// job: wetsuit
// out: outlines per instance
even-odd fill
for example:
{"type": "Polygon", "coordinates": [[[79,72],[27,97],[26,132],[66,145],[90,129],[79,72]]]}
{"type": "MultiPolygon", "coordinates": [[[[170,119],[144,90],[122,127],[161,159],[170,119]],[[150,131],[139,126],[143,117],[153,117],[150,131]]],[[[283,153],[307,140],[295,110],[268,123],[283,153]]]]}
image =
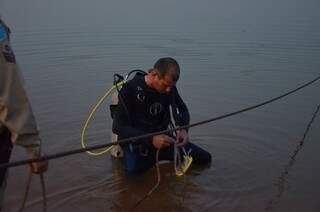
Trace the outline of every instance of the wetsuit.
{"type": "MultiPolygon", "coordinates": [[[[119,102],[115,110],[113,125],[113,132],[118,135],[118,139],[122,139],[137,136],[168,129],[171,120],[170,107],[171,106],[173,110],[173,118],[177,126],[181,126],[189,124],[189,112],[185,104],[181,98],[176,87],[172,88],[169,94],[164,93],[164,94],[158,92],[148,86],[145,81],[145,74],[137,73],[134,78],[126,83],[120,91],[118,96],[119,102]]],[[[137,144],[123,145],[124,153],[124,158],[127,171],[132,172],[138,172],[146,170],[154,165],[155,161],[156,148],[152,145],[152,138],[147,138],[137,144]]],[[[185,147],[187,151],[191,148],[192,149],[191,154],[193,157],[195,163],[208,163],[211,159],[211,155],[204,150],[189,142],[185,147]]],[[[173,160],[173,146],[160,150],[160,160],[173,160]]]]}

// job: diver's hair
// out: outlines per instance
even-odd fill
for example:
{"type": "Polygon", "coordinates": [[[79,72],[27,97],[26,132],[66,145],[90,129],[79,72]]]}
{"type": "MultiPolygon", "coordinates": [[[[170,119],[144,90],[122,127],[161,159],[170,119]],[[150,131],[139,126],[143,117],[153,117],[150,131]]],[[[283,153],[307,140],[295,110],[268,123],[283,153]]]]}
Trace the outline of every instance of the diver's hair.
{"type": "Polygon", "coordinates": [[[174,81],[178,81],[180,74],[180,68],[178,62],[174,59],[170,57],[166,57],[164,58],[160,58],[154,65],[153,70],[159,73],[160,78],[163,78],[166,74],[170,74],[170,75],[174,81]]]}

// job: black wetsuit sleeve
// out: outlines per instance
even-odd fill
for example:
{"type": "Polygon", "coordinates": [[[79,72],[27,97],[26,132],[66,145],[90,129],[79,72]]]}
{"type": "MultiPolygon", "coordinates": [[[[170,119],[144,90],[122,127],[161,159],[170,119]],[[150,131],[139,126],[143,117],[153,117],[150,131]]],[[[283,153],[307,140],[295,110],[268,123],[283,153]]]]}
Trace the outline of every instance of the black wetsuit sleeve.
{"type": "Polygon", "coordinates": [[[190,122],[190,115],[188,109],[186,105],[180,96],[176,87],[174,87],[172,95],[173,101],[173,114],[175,122],[176,125],[181,126],[188,125],[190,122]]]}
{"type": "MultiPolygon", "coordinates": [[[[121,140],[122,139],[123,139],[142,135],[147,133],[142,130],[133,127],[132,124],[133,124],[131,119],[129,117],[133,115],[131,109],[134,104],[135,98],[134,92],[135,90],[131,88],[129,83],[126,83],[122,88],[119,93],[118,96],[119,101],[118,104],[115,109],[114,114],[112,129],[113,133],[117,134],[121,140]]],[[[146,141],[146,139],[143,140],[146,141]]]]}

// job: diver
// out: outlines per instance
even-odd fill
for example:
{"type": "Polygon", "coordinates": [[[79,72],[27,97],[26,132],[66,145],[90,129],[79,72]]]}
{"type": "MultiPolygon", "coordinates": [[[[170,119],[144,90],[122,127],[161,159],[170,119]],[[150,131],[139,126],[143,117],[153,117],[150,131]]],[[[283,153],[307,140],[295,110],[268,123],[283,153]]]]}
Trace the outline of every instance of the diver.
{"type": "MultiPolygon", "coordinates": [[[[138,71],[132,79],[124,83],[118,94],[118,104],[112,108],[113,125],[112,130],[117,135],[119,140],[169,129],[173,124],[171,120],[173,119],[176,126],[183,126],[189,124],[190,118],[188,108],[180,96],[176,87],[180,74],[180,68],[178,63],[174,58],[167,57],[165,58],[160,58],[148,72],[138,71]],[[170,106],[172,111],[170,114],[170,106]]],[[[188,129],[183,129],[173,134],[162,134],[147,138],[139,142],[121,145],[124,155],[123,155],[126,171],[130,173],[140,173],[145,171],[152,167],[156,162],[156,153],[158,149],[162,149],[159,153],[159,160],[174,160],[174,146],[182,147],[190,154],[193,159],[193,163],[203,165],[211,162],[211,154],[198,146],[189,141],[188,129]]]]}

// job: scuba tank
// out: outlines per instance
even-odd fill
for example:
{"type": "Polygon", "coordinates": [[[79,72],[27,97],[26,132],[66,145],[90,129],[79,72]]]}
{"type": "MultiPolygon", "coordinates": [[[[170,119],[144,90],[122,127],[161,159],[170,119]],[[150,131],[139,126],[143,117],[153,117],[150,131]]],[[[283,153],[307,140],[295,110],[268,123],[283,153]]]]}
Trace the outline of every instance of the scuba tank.
{"type": "MultiPolygon", "coordinates": [[[[90,122],[93,118],[95,113],[97,110],[106,99],[111,96],[111,101],[110,110],[112,120],[113,118],[114,111],[119,103],[118,95],[120,95],[119,92],[122,87],[129,79],[130,75],[136,72],[137,72],[145,74],[147,73],[141,70],[132,70],[124,77],[118,74],[114,74],[114,80],[113,85],[98,101],[90,112],[87,119],[84,124],[81,135],[81,144],[82,148],[86,148],[87,143],[86,138],[86,132],[90,122]]],[[[118,145],[114,145],[112,146],[107,148],[99,152],[86,151],[89,155],[98,156],[102,155],[108,152],[109,151],[111,151],[111,155],[116,158],[120,158],[123,157],[123,152],[122,148],[118,145]]],[[[111,138],[112,142],[114,142],[118,141],[118,136],[115,134],[111,132],[111,138]]],[[[128,117],[130,118],[130,113],[129,115],[128,110],[126,109],[128,117]]],[[[124,104],[121,100],[119,104],[124,104]]],[[[123,107],[127,108],[126,105],[123,107]]]]}
{"type": "MultiPolygon", "coordinates": [[[[119,92],[123,85],[122,83],[121,87],[116,85],[123,81],[125,83],[127,82],[129,77],[134,73],[138,73],[147,74],[144,71],[136,69],[137,70],[133,70],[128,73],[124,79],[122,75],[116,74],[114,76],[114,86],[116,86],[117,92],[114,92],[111,97],[112,99],[110,107],[110,111],[112,119],[113,119],[113,115],[114,111],[119,103],[119,95],[121,95],[119,92]]],[[[113,147],[111,150],[111,155],[116,158],[122,158],[124,153],[123,154],[123,150],[120,145],[113,145],[113,147]]],[[[118,135],[117,135],[112,132],[111,131],[111,136],[112,142],[114,142],[118,141],[118,135]]],[[[121,103],[119,104],[124,104],[125,109],[126,107],[127,115],[129,118],[130,120],[130,115],[128,111],[127,107],[124,102],[125,101],[120,101],[121,103]]]]}
{"type": "MultiPolygon", "coordinates": [[[[110,152],[113,157],[118,158],[122,158],[124,153],[120,145],[113,145],[113,147],[110,152]]],[[[115,109],[119,102],[118,96],[118,92],[114,92],[112,95],[111,100],[110,110],[111,114],[112,114],[113,107],[115,109]]],[[[117,142],[118,140],[118,135],[117,135],[112,132],[111,133],[111,138],[112,142],[117,142]]],[[[110,115],[112,116],[114,115],[110,115]]]]}

